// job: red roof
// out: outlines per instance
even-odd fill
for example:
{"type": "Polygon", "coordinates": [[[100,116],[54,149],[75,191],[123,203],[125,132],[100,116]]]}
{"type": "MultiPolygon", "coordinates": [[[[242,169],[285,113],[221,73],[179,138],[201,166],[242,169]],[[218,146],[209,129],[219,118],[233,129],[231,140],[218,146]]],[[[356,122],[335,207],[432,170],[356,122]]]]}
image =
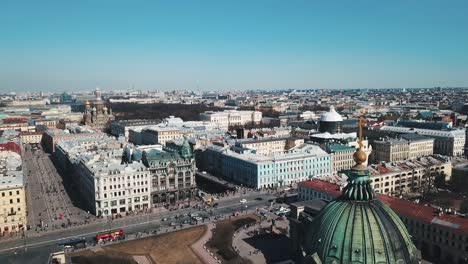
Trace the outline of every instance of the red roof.
{"type": "Polygon", "coordinates": [[[377,164],[377,168],[379,172],[379,174],[385,174],[390,172],[391,171],[387,168],[379,164],[378,166],[377,164]]]}
{"type": "MultiPolygon", "coordinates": [[[[436,209],[432,207],[414,203],[410,201],[396,198],[387,195],[377,194],[377,199],[378,199],[387,205],[399,215],[404,217],[421,221],[427,224],[436,224],[468,235],[468,219],[457,216],[445,214],[439,215],[436,209]]],[[[313,179],[313,180],[298,183],[299,185],[323,192],[335,197],[341,196],[341,192],[338,185],[320,180],[313,179]]]]}
{"type": "Polygon", "coordinates": [[[337,197],[341,195],[341,191],[338,185],[333,184],[325,181],[314,179],[313,180],[301,182],[297,184],[299,185],[316,190],[321,191],[330,195],[334,197],[337,197]]]}
{"type": "Polygon", "coordinates": [[[8,124],[23,123],[27,123],[28,119],[27,118],[15,117],[12,117],[8,118],[4,118],[3,121],[4,124],[8,124]]]}
{"type": "Polygon", "coordinates": [[[9,141],[11,142],[0,143],[0,151],[12,151],[18,153],[20,156],[21,154],[21,147],[19,145],[14,142],[9,141]]]}

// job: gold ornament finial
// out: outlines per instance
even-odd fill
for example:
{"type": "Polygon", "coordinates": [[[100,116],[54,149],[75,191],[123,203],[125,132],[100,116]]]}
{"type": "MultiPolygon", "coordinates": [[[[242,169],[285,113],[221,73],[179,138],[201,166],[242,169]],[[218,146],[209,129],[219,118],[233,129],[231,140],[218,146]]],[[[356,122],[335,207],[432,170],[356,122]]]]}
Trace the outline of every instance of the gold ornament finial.
{"type": "Polygon", "coordinates": [[[362,132],[363,120],[362,115],[359,120],[359,135],[358,142],[359,146],[358,150],[354,153],[353,158],[357,165],[363,164],[367,159],[367,156],[363,150],[362,137],[362,132]]]}

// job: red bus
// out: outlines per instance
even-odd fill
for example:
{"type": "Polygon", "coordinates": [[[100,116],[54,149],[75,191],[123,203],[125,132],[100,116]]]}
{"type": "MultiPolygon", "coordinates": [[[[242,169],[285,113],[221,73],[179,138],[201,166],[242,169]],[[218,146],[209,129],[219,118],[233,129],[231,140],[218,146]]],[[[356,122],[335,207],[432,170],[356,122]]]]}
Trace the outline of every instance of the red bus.
{"type": "Polygon", "coordinates": [[[114,230],[109,232],[105,232],[99,233],[96,235],[96,241],[99,242],[110,241],[114,241],[117,239],[123,239],[124,237],[124,233],[123,229],[118,229],[120,230],[114,230]]]}

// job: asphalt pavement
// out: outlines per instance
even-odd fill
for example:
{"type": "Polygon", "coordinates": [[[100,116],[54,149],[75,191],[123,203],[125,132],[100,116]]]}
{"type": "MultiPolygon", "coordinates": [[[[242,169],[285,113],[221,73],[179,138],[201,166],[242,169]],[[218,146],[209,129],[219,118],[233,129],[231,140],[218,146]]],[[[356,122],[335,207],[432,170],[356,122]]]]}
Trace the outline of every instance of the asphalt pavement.
{"type": "MultiPolygon", "coordinates": [[[[192,213],[209,214],[209,210],[213,210],[213,216],[218,215],[228,215],[234,212],[249,210],[252,212],[257,208],[263,207],[269,204],[268,200],[274,198],[273,195],[265,193],[252,193],[241,196],[247,200],[247,204],[241,204],[239,197],[229,199],[219,200],[217,208],[211,208],[205,211],[201,211],[191,208],[182,209],[174,211],[168,211],[156,214],[143,214],[132,217],[126,217],[103,222],[96,223],[48,232],[40,236],[31,237],[24,239],[7,240],[0,242],[0,263],[46,263],[49,257],[50,253],[62,250],[63,249],[56,244],[60,241],[76,237],[85,237],[88,241],[92,241],[96,234],[111,229],[116,229],[123,228],[127,235],[133,235],[140,232],[148,232],[159,228],[162,232],[180,230],[168,227],[169,224],[177,220],[161,221],[164,217],[173,219],[175,215],[192,213]]],[[[211,217],[206,223],[212,222],[215,218],[211,217]]]]}

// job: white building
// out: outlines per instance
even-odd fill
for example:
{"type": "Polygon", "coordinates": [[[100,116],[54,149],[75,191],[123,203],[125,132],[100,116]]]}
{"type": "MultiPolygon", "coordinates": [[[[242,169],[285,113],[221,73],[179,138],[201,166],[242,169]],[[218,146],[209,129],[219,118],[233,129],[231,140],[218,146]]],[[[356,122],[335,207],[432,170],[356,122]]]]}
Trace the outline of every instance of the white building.
{"type": "Polygon", "coordinates": [[[393,194],[398,195],[403,193],[421,191],[430,186],[436,177],[440,175],[444,177],[445,181],[449,181],[451,179],[452,171],[452,165],[450,160],[447,157],[437,156],[432,156],[424,157],[409,161],[391,162],[386,162],[368,166],[371,176],[371,182],[376,193],[387,194],[393,194]],[[430,174],[431,180],[428,174],[430,174]]]}
{"type": "Polygon", "coordinates": [[[102,160],[99,156],[81,156],[78,167],[79,175],[79,188],[83,198],[87,201],[90,208],[94,210],[93,213],[98,216],[102,215],[105,216],[145,209],[150,207],[151,183],[151,176],[149,171],[146,166],[139,162],[135,162],[128,164],[121,164],[121,160],[111,159],[102,160]]]}
{"type": "Polygon", "coordinates": [[[416,134],[406,134],[401,136],[401,138],[397,139],[389,138],[385,138],[378,140],[372,142],[373,148],[372,159],[376,162],[386,161],[390,162],[397,161],[401,161],[409,159],[414,159],[420,157],[429,156],[433,154],[434,144],[434,138],[427,137],[416,134]]]}
{"type": "Polygon", "coordinates": [[[259,124],[262,119],[262,113],[259,111],[248,111],[228,110],[224,110],[226,111],[218,112],[208,111],[200,114],[200,119],[204,121],[209,121],[209,122],[218,124],[221,127],[226,129],[230,126],[241,126],[252,123],[255,124],[259,124]]]}

